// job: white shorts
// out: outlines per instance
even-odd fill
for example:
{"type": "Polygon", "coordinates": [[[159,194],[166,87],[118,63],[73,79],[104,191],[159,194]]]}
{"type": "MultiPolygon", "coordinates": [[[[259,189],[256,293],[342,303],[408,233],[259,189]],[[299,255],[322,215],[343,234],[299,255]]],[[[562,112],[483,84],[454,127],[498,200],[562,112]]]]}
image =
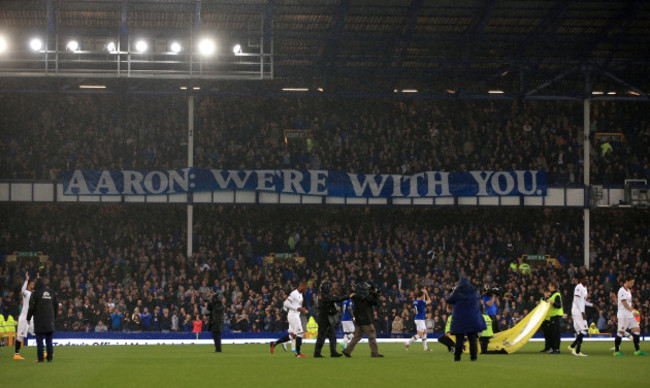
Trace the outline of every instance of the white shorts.
{"type": "Polygon", "coordinates": [[[583,320],[582,314],[573,314],[572,317],[576,333],[578,333],[582,332],[583,334],[587,334],[588,332],[588,326],[587,322],[584,318],[583,320]]]}
{"type": "Polygon", "coordinates": [[[22,341],[23,339],[27,337],[28,334],[35,335],[34,332],[34,325],[33,318],[29,326],[27,323],[26,317],[20,316],[19,316],[17,328],[17,333],[16,338],[18,341],[22,341]]]}
{"type": "Polygon", "coordinates": [[[353,333],[355,330],[354,322],[352,321],[342,321],[341,323],[342,325],[342,329],[343,333],[353,333]]]}
{"type": "Polygon", "coordinates": [[[620,332],[624,332],[627,330],[629,330],[640,327],[639,324],[634,317],[617,317],[618,323],[618,331],[620,332]]]}
{"type": "Polygon", "coordinates": [[[414,321],[416,325],[416,330],[419,332],[425,332],[426,334],[426,327],[425,320],[414,320],[414,321]]]}
{"type": "Polygon", "coordinates": [[[299,314],[291,313],[290,312],[287,316],[289,327],[288,331],[301,337],[303,332],[301,320],[299,314]]]}

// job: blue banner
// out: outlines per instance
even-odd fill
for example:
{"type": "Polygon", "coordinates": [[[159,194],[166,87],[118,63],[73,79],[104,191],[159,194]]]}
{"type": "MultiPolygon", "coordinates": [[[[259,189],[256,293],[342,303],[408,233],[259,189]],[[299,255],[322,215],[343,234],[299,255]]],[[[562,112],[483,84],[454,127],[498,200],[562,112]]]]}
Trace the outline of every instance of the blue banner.
{"type": "Polygon", "coordinates": [[[355,174],[338,171],[290,169],[274,170],[227,170],[196,168],[167,170],[79,170],[69,171],[64,174],[63,191],[65,195],[158,195],[193,192],[225,190],[263,191],[292,194],[374,198],[408,198],[486,196],[545,196],[547,188],[545,171],[535,170],[482,171],[454,172],[428,171],[412,175],[386,174],[355,174]]]}

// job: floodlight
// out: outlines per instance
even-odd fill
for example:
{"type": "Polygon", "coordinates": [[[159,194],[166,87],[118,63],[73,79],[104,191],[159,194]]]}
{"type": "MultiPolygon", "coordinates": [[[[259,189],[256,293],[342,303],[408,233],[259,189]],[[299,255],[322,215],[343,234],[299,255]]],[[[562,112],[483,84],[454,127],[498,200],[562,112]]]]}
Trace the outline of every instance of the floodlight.
{"type": "Polygon", "coordinates": [[[0,36],[0,53],[1,53],[7,50],[7,43],[4,37],[0,36]]]}
{"type": "Polygon", "coordinates": [[[235,44],[233,48],[233,53],[236,55],[241,55],[242,53],[242,49],[240,44],[235,44]]]}
{"type": "Polygon", "coordinates": [[[67,44],[66,46],[67,50],[75,52],[74,51],[80,50],[79,49],[79,43],[75,40],[70,40],[67,44]]]}
{"type": "Polygon", "coordinates": [[[137,52],[142,53],[148,50],[148,45],[146,41],[142,40],[138,40],[135,44],[135,48],[137,52]]]}
{"type": "Polygon", "coordinates": [[[210,39],[202,39],[199,43],[198,47],[200,54],[205,55],[203,56],[208,56],[212,55],[215,51],[215,42],[210,39]]]}
{"type": "Polygon", "coordinates": [[[43,43],[41,39],[37,38],[33,38],[30,42],[29,44],[31,49],[34,51],[38,51],[42,49],[43,45],[43,43]]]}
{"type": "Polygon", "coordinates": [[[117,47],[115,43],[111,41],[107,43],[105,48],[108,52],[113,54],[116,53],[117,53],[117,47]]]}
{"type": "Polygon", "coordinates": [[[182,47],[180,43],[176,42],[172,42],[170,46],[170,51],[174,53],[179,53],[182,49],[182,47]]]}

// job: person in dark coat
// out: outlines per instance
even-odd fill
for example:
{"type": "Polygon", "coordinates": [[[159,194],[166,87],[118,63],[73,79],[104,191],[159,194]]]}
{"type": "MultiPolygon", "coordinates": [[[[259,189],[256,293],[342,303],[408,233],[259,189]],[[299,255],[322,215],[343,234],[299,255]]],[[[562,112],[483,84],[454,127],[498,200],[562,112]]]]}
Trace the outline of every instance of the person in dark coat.
{"type": "Polygon", "coordinates": [[[212,299],[210,306],[209,304],[210,316],[210,330],[211,330],[215,347],[215,352],[222,352],[221,339],[221,335],[223,327],[225,307],[222,298],[219,294],[215,294],[212,299]]]}
{"type": "Polygon", "coordinates": [[[454,355],[454,361],[460,361],[463,348],[464,339],[467,335],[470,351],[470,359],[474,362],[477,358],[478,348],[477,344],[478,334],[487,328],[485,321],[481,313],[480,306],[481,296],[478,290],[472,286],[468,278],[462,276],[452,294],[447,299],[447,303],[453,305],[451,327],[451,333],[456,336],[456,345],[454,355]]]}
{"type": "Polygon", "coordinates": [[[321,351],[326,338],[329,340],[330,352],[330,357],[340,357],[343,355],[336,351],[336,334],[335,330],[339,320],[339,314],[335,303],[339,303],[351,298],[352,295],[336,296],[331,293],[332,284],[327,280],[321,284],[318,300],[319,312],[316,318],[318,325],[318,332],[314,355],[315,358],[322,358],[321,351]]]}
{"type": "Polygon", "coordinates": [[[379,300],[378,289],[372,285],[366,282],[362,282],[355,285],[355,292],[350,296],[353,302],[353,312],[355,319],[355,330],[351,341],[342,352],[345,357],[350,357],[356,345],[362,338],[364,334],[367,336],[369,345],[371,352],[371,357],[384,357],[379,353],[376,338],[376,330],[374,324],[374,311],[373,306],[377,305],[379,300]]]}
{"type": "Polygon", "coordinates": [[[58,303],[54,292],[45,285],[43,278],[38,278],[35,284],[33,293],[30,300],[27,316],[27,322],[30,323],[33,316],[34,320],[34,331],[36,335],[38,362],[44,362],[44,349],[43,340],[45,339],[47,351],[47,361],[51,363],[53,355],[52,336],[55,330],[55,321],[57,313],[58,303]]]}

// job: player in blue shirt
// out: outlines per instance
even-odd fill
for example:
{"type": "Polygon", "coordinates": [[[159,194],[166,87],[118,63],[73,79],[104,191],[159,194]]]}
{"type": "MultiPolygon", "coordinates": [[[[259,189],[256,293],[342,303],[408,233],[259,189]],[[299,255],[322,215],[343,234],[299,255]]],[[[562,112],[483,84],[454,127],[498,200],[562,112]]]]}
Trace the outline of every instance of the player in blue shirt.
{"type": "Polygon", "coordinates": [[[430,305],[431,301],[425,287],[421,290],[417,291],[417,299],[413,303],[415,311],[415,316],[414,321],[416,325],[417,334],[408,340],[405,344],[405,349],[408,351],[410,344],[418,340],[422,340],[424,351],[430,351],[427,345],[427,332],[425,322],[425,315],[426,305],[430,305]]]}
{"type": "Polygon", "coordinates": [[[353,303],[350,298],[342,303],[342,307],[343,313],[341,320],[342,328],[344,335],[341,347],[345,350],[345,348],[352,338],[355,330],[353,319],[353,303]]]}

